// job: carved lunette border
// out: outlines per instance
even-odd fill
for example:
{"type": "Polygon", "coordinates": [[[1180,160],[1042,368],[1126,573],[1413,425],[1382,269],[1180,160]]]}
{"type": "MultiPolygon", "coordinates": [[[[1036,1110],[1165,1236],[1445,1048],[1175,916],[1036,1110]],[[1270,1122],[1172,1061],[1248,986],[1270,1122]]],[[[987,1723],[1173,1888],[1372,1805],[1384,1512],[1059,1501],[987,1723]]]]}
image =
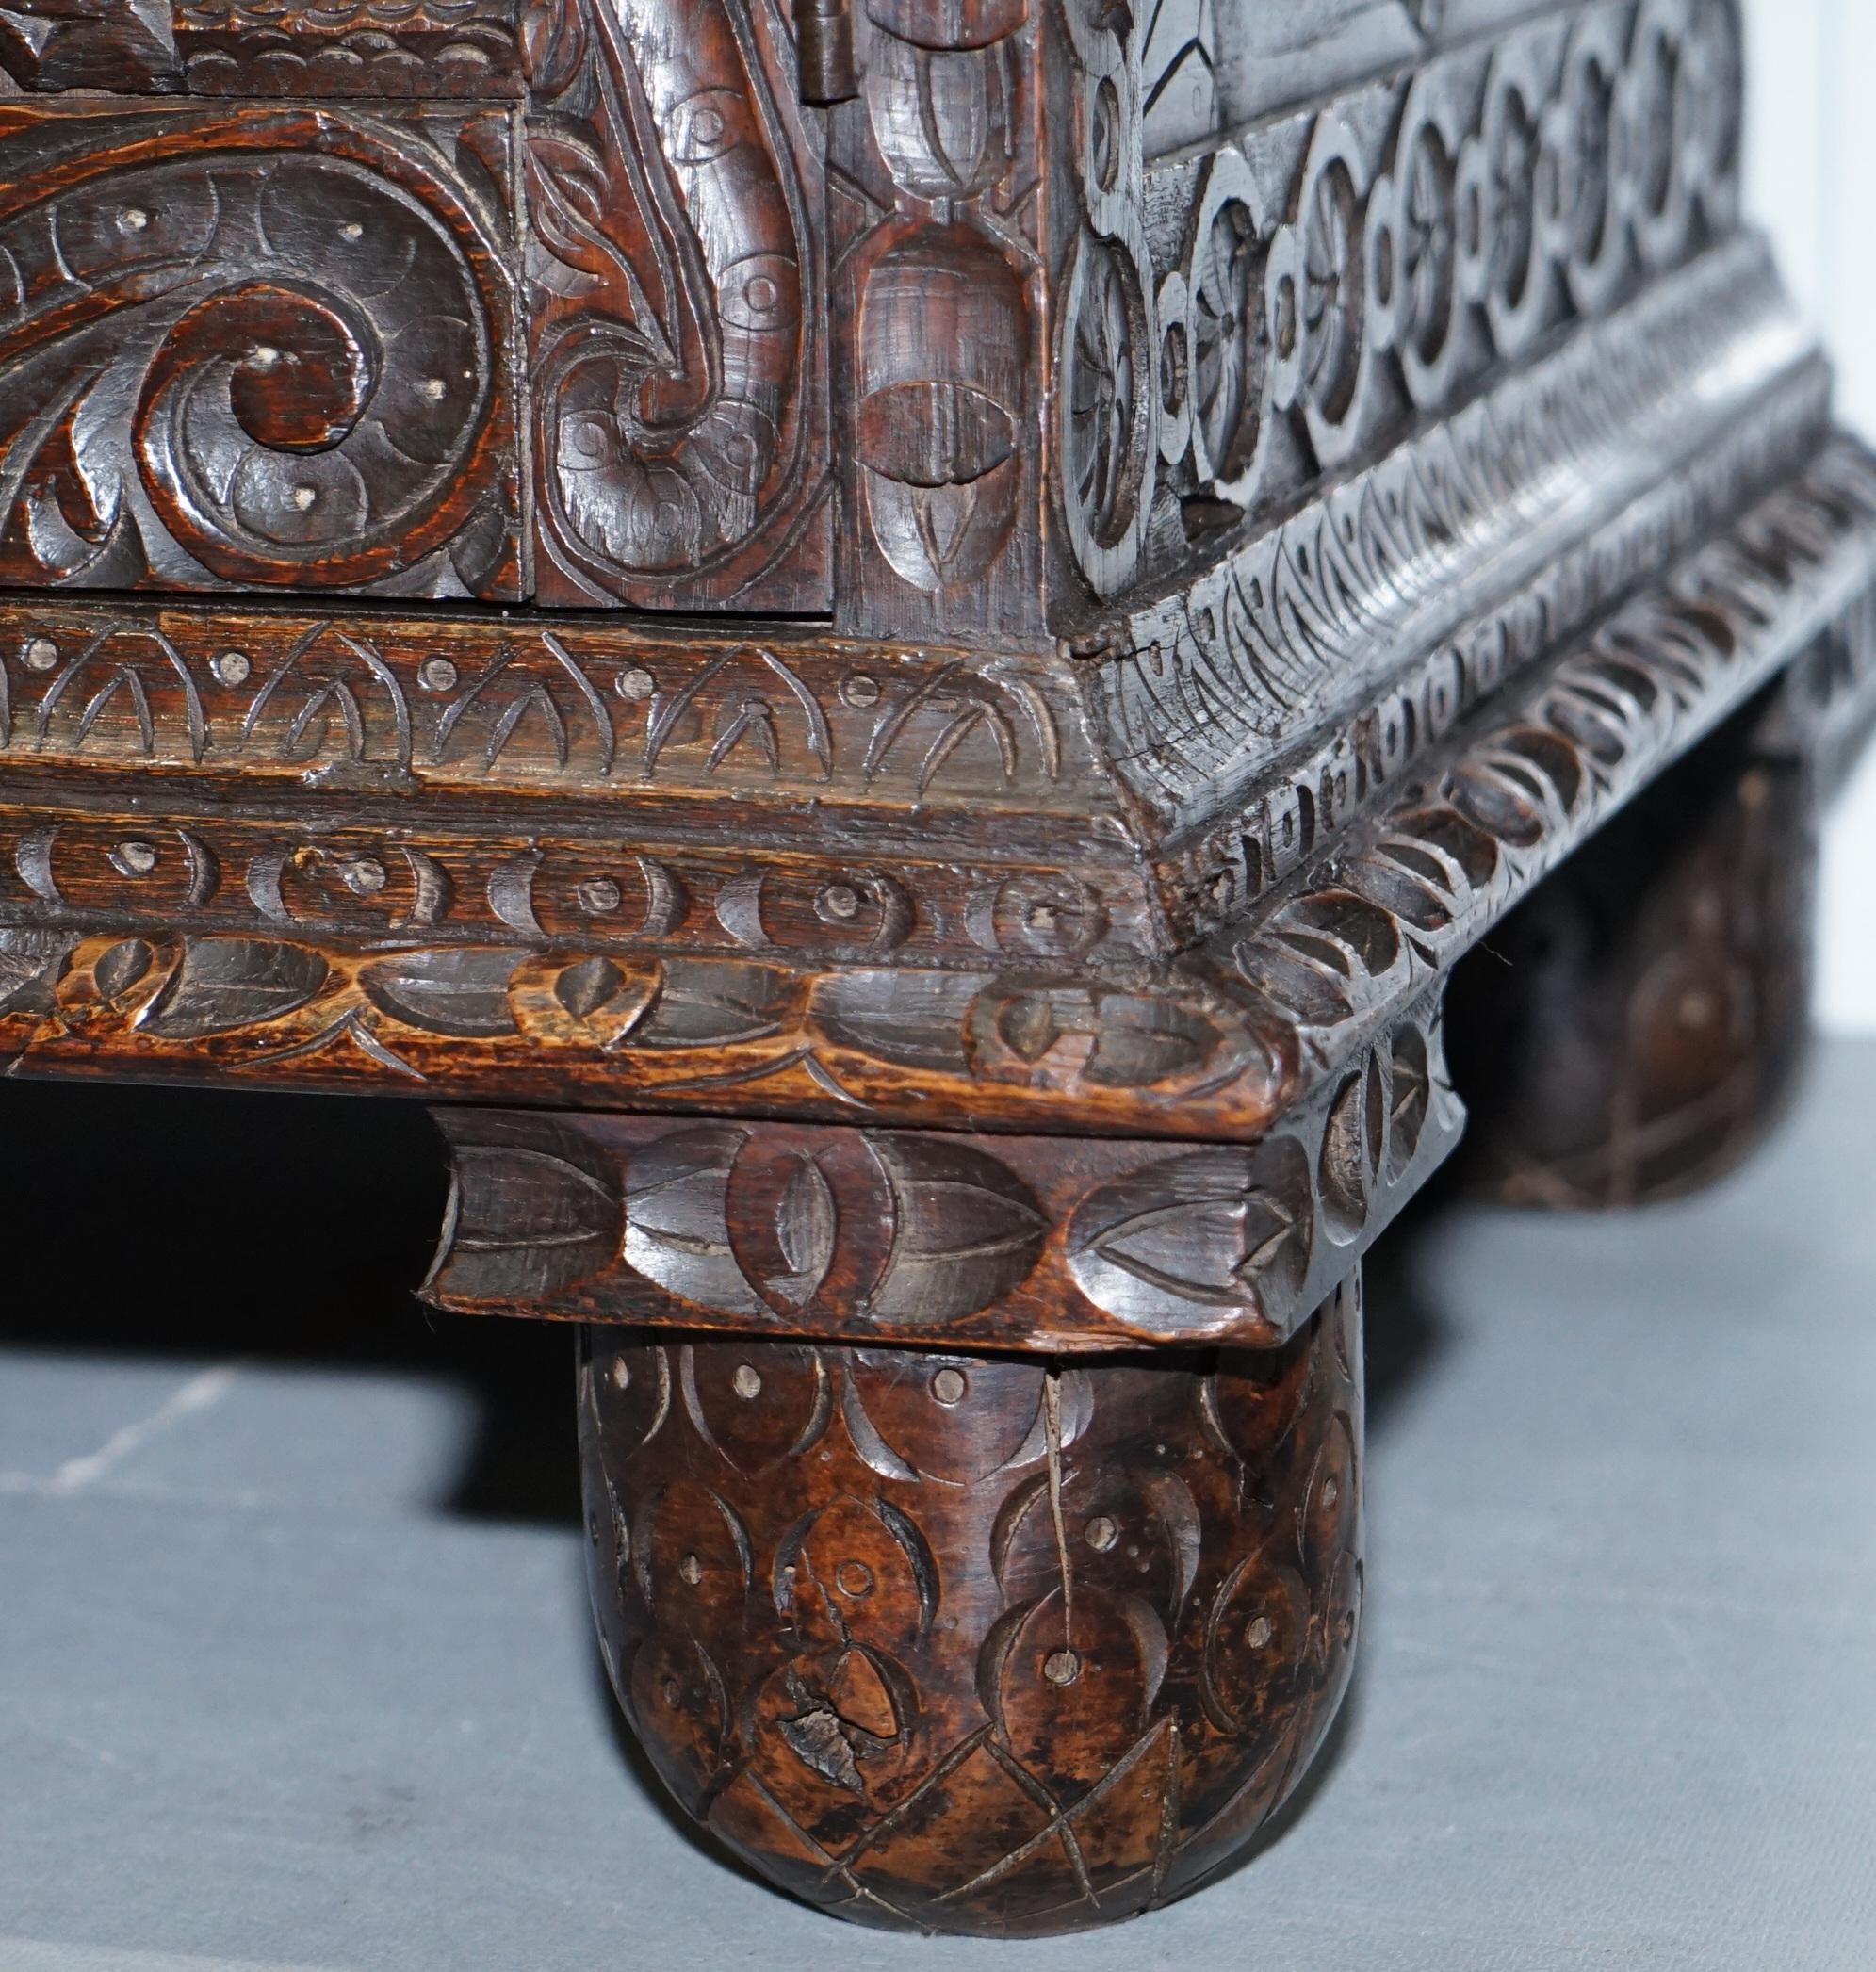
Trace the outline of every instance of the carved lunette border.
{"type": "Polygon", "coordinates": [[[379,803],[337,818],[222,811],[214,802],[166,802],[160,819],[68,782],[47,802],[21,795],[0,812],[0,925],[139,928],[158,917],[171,933],[193,938],[269,934],[374,951],[512,946],[517,957],[550,943],[637,969],[677,959],[752,961],[808,975],[836,965],[974,969],[1087,966],[1111,983],[1142,975],[1151,929],[1141,887],[1122,869],[1029,859],[931,829],[923,845],[884,825],[856,830],[842,841],[726,843],[720,832],[639,829],[625,839],[600,817],[582,830],[569,815],[528,834],[477,827],[472,814],[407,817],[379,803]]]}
{"type": "MultiPolygon", "coordinates": [[[[1838,439],[1819,460],[1574,646],[1488,704],[1378,812],[1179,967],[1116,969],[1005,956],[971,967],[904,963],[846,952],[812,901],[791,921],[818,926],[809,944],[735,956],[593,947],[563,919],[540,941],[509,921],[504,943],[440,942],[416,924],[373,940],[278,920],[257,901],[249,931],[178,932],[173,884],[212,880],[178,835],[150,905],[133,901],[166,855],[146,810],[132,836],[100,815],[88,868],[114,868],[123,904],[60,907],[57,835],[22,831],[0,949],[0,1049],[17,1072],[193,1078],[222,1073],[260,1086],[387,1087],[472,1097],[862,1123],[1252,1141],[1324,1090],[1346,1092],[1377,1037],[1547,871],[1658,770],[1806,648],[1867,594],[1876,540],[1876,473],[1860,447],[1838,439]]],[[[347,887],[346,859],[312,838],[292,878],[347,887]]],[[[517,885],[487,890],[491,910],[529,894],[517,885]]],[[[879,900],[850,885],[853,910],[877,913],[879,900]]],[[[357,871],[372,897],[391,867],[357,871]]]]}
{"type": "Polygon", "coordinates": [[[612,820],[684,795],[771,804],[779,816],[799,816],[806,801],[925,811],[912,826],[923,833],[944,809],[1089,817],[1114,810],[1114,793],[1090,744],[1072,678],[1053,658],[985,658],[938,644],[911,648],[769,627],[760,637],[676,633],[612,617],[284,611],[179,603],[88,603],[39,596],[0,598],[0,751],[12,770],[238,774],[253,793],[546,795],[557,802],[598,801],[612,820]]]}
{"type": "Polygon", "coordinates": [[[419,97],[430,100],[517,99],[524,91],[518,45],[519,0],[16,0],[0,20],[0,94],[9,86],[38,93],[93,89],[116,92],[271,97],[419,97]]]}
{"type": "Polygon", "coordinates": [[[1436,993],[1402,1016],[1345,1090],[1327,1092],[1255,1147],[815,1129],[778,1124],[454,1110],[435,1113],[452,1150],[451,1201],[425,1297],[448,1310],[708,1330],[1070,1353],[1144,1345],[1279,1345],[1316,1308],[1455,1143],[1464,1116],[1445,1076],[1436,993]]]}

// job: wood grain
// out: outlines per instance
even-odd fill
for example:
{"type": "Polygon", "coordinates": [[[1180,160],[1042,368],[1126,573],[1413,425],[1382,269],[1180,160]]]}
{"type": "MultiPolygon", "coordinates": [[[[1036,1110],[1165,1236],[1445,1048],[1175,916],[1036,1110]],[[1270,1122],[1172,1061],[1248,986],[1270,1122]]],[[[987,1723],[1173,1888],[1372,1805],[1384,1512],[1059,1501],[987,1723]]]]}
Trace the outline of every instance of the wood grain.
{"type": "Polygon", "coordinates": [[[0,33],[0,1070],[420,1097],[450,1143],[453,1198],[428,1295],[441,1308],[577,1322],[595,1605],[625,1708],[684,1808],[787,1889],[861,1922],[1025,1935],[1133,1915],[1225,1867],[1302,1776],[1346,1680],[1361,1584],[1359,1267],[1460,1133],[1448,1027],[1509,1194],[1573,1204],[1649,1198],[1709,1175],[1766,1120],[1796,1052],[1813,813],[1876,717],[1876,460],[1831,425],[1829,369],[1737,211],[1742,58],[1736,0],[1168,1],[1143,13],[1085,0],[17,0],[0,33]],[[1488,939],[1504,965],[1448,987],[1488,939]]]}
{"type": "Polygon", "coordinates": [[[1070,1369],[970,1354],[754,1342],[652,1341],[595,1328],[582,1337],[579,1397],[591,1580],[613,1687],[664,1782],[688,1814],[783,1888],[845,1917],[886,1928],[1021,1937],[1110,1922],[1182,1896],[1239,1855],[1298,1781],[1330,1723],[1349,1676],[1362,1586],[1361,1303],[1351,1281],[1281,1351],[1111,1359],[1070,1369]]]}

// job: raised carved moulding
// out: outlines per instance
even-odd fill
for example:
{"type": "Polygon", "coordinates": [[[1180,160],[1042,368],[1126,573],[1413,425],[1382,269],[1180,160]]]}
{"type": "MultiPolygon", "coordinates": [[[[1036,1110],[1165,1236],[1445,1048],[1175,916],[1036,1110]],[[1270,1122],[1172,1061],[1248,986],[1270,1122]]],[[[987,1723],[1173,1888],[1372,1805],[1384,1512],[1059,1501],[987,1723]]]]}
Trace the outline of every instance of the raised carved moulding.
{"type": "Polygon", "coordinates": [[[41,93],[92,88],[122,94],[180,92],[200,95],[466,98],[514,99],[524,90],[517,27],[521,0],[22,0],[0,15],[0,83],[41,93]]]}
{"type": "Polygon", "coordinates": [[[1345,1087],[1322,1091],[1255,1146],[985,1136],[600,1116],[553,1117],[468,1109],[437,1113],[454,1153],[453,1187],[444,1239],[426,1293],[454,1310],[815,1337],[1070,1353],[1148,1345],[1280,1345],[1348,1273],[1356,1256],[1453,1146],[1463,1116],[1446,1081],[1435,998],[1406,1012],[1345,1087]]]}
{"type": "MultiPolygon", "coordinates": [[[[399,672],[339,643],[339,671],[242,675],[218,726],[206,709],[248,651],[201,637],[188,662],[159,638],[90,644],[28,633],[5,656],[21,791],[9,813],[0,914],[8,966],[0,1043],[24,1070],[196,1075],[210,1067],[264,1084],[350,1086],[389,1080],[414,1089],[863,1123],[1255,1139],[1321,1088],[1346,1085],[1391,1022],[1562,855],[1747,695],[1814,647],[1857,649],[1876,536],[1876,479],[1862,449],[1842,440],[1586,634],[1500,687],[1357,820],[1202,945],[1166,958],[1137,877],[1058,815],[987,807],[974,789],[918,817],[894,855],[876,818],[858,817],[837,859],[823,809],[797,842],[759,835],[737,853],[699,837],[683,803],[633,777],[614,802],[542,822],[513,803],[492,819],[471,791],[493,738],[532,721],[534,761],[556,771],[555,727],[530,684],[507,676],[495,706],[460,699],[469,727],[421,823],[352,783],[343,828],[306,801],[227,816],[173,752],[163,826],[110,791],[122,770],[94,769],[83,814],[55,796],[105,727],[136,754],[162,704],[175,750],[218,734],[264,755],[331,743],[342,769],[367,694],[399,672]],[[1017,859],[1024,837],[1082,860],[1017,859]],[[69,749],[73,767],[41,768],[41,746],[69,749]]],[[[726,701],[692,741],[679,781],[727,762],[749,731],[726,701]]],[[[442,712],[403,732],[386,695],[371,727],[395,767],[437,752],[442,712]]],[[[874,700],[841,736],[869,750],[874,700]]],[[[978,733],[979,771],[998,772],[995,734],[978,733]]],[[[583,694],[547,671],[568,707],[583,694]]]]}

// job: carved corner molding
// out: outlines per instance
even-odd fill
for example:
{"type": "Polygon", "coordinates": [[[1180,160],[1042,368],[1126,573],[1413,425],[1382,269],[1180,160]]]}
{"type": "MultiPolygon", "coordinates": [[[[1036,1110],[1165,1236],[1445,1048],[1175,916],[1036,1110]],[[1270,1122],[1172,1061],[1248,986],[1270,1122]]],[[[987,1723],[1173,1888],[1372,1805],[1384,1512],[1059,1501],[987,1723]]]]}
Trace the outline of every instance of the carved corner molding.
{"type": "Polygon", "coordinates": [[[1196,921],[1215,921],[1282,877],[1522,665],[1554,651],[1628,589],[1689,552],[1765,487],[1806,465],[1828,432],[1829,375],[1755,238],[1742,237],[1708,253],[1686,270],[1413,435],[1163,597],[1131,610],[1086,654],[1092,703],[1106,757],[1136,803],[1196,921]]]}
{"type": "Polygon", "coordinates": [[[1836,439],[1805,473],[1756,504],[1737,525],[1614,613],[1586,639],[1500,694],[1429,772],[1411,777],[1377,816],[1359,823],[1241,921],[1219,929],[1207,948],[1213,962],[1253,986],[1257,1004],[1298,1036],[1306,1081],[1360,1048],[1381,1009],[1454,959],[1653,776],[1795,660],[1820,666],[1831,682],[1819,696],[1852,702],[1867,688],[1863,661],[1840,655],[1858,648],[1871,588],[1869,555],[1876,545],[1876,460],[1857,440],[1836,439]]]}

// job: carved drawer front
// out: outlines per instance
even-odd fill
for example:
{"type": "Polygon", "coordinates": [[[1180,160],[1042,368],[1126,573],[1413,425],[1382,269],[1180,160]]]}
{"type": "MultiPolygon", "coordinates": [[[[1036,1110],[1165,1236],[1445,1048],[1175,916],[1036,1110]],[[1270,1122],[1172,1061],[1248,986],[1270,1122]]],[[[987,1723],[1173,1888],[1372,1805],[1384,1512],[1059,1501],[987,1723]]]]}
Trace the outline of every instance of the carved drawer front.
{"type": "Polygon", "coordinates": [[[245,106],[216,111],[0,109],[0,582],[37,587],[362,591],[391,595],[513,598],[522,594],[513,219],[502,190],[511,178],[507,122],[499,116],[453,110],[367,116],[323,109],[245,106]]]}

